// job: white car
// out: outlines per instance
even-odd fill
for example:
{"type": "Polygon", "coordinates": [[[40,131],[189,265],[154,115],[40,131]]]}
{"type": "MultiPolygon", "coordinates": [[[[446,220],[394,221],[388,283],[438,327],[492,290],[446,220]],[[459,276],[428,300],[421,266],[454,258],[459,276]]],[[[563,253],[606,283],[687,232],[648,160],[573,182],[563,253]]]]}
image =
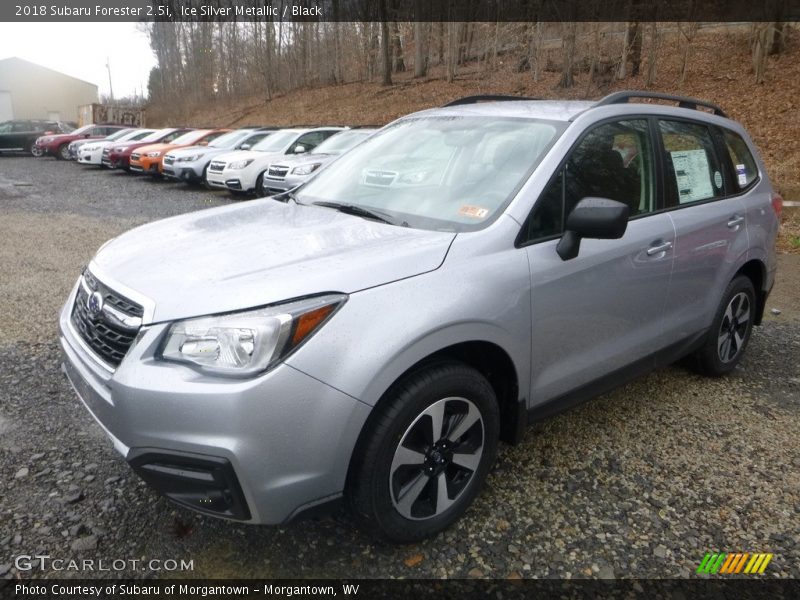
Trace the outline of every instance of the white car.
{"type": "Polygon", "coordinates": [[[82,164],[97,165],[102,165],[102,161],[103,149],[117,142],[130,141],[138,141],[157,131],[153,129],[135,129],[129,131],[125,134],[114,139],[109,138],[100,140],[89,140],[78,148],[77,155],[77,162],[82,164]]]}
{"type": "Polygon", "coordinates": [[[261,191],[264,176],[271,162],[277,158],[289,154],[301,154],[311,150],[326,139],[344,129],[343,127],[322,127],[311,129],[288,129],[280,130],[268,136],[249,150],[226,153],[212,160],[206,173],[206,183],[213,188],[226,188],[235,193],[241,194],[261,191]]]}

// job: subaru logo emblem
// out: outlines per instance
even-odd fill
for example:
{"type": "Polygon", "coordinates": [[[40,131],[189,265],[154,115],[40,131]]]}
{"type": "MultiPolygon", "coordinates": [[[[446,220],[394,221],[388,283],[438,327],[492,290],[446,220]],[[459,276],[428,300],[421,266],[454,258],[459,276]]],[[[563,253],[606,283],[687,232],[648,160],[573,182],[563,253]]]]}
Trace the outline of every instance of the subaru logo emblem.
{"type": "Polygon", "coordinates": [[[99,292],[95,290],[88,298],[86,304],[89,313],[92,317],[96,318],[101,312],[103,308],[104,303],[104,299],[103,295],[99,292]]]}

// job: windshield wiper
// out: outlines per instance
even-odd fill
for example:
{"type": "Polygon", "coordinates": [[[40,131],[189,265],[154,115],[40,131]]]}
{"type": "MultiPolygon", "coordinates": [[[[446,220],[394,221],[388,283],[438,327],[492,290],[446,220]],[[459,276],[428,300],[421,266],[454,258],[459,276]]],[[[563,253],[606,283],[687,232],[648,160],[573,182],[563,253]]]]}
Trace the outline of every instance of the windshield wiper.
{"type": "Polygon", "coordinates": [[[395,224],[392,220],[376,211],[364,208],[358,205],[321,201],[311,203],[314,205],[331,208],[343,213],[373,219],[385,223],[393,225],[395,224]]]}

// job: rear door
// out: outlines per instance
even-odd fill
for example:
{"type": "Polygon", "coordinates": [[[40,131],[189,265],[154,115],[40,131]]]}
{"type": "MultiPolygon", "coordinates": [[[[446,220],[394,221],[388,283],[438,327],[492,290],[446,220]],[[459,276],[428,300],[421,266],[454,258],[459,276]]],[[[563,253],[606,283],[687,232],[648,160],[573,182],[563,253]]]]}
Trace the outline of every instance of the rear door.
{"type": "Polygon", "coordinates": [[[523,228],[521,240],[528,255],[531,279],[532,341],[532,380],[530,396],[533,407],[628,368],[650,369],[655,363],[655,354],[664,344],[662,318],[673,257],[674,230],[669,216],[658,209],[661,205],[651,128],[646,118],[629,118],[599,125],[587,132],[572,150],[564,163],[537,200],[523,228]],[[625,235],[619,240],[583,240],[576,259],[562,261],[555,251],[566,217],[578,201],[586,196],[600,196],[629,204],[631,217],[625,235]]]}
{"type": "Polygon", "coordinates": [[[745,218],[745,208],[740,197],[727,195],[730,185],[714,128],[705,123],[681,119],[658,118],[658,125],[661,150],[665,167],[665,195],[667,210],[676,230],[675,261],[664,316],[665,327],[669,337],[675,340],[687,340],[702,333],[711,323],[714,313],[731,276],[731,270],[747,249],[748,244],[745,218]]]}

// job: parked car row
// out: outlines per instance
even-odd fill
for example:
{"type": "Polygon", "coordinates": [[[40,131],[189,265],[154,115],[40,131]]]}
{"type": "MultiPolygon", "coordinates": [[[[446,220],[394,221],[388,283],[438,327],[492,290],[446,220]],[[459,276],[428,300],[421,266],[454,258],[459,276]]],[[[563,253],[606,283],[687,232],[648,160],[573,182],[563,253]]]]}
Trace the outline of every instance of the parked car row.
{"type": "Polygon", "coordinates": [[[305,128],[250,127],[232,130],[223,128],[205,129],[181,128],[146,129],[127,128],[115,125],[90,125],[67,134],[42,136],[35,141],[36,155],[41,156],[49,154],[63,160],[75,160],[82,165],[93,165],[194,184],[204,184],[210,189],[225,189],[236,195],[273,195],[285,192],[298,186],[325,165],[374,133],[375,129],[352,129],[340,126],[305,128]]]}

